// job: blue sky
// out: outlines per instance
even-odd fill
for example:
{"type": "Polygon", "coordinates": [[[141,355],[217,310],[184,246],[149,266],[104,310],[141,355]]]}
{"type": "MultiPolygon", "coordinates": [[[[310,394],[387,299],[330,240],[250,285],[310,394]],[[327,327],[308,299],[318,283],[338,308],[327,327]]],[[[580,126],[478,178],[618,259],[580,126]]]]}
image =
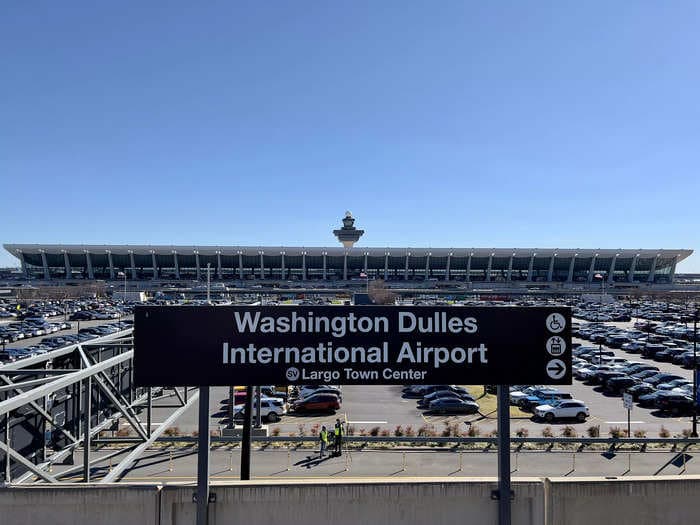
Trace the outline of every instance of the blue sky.
{"type": "MultiPolygon", "coordinates": [[[[336,245],[332,232],[347,208],[356,215],[365,246],[652,248],[700,248],[698,204],[700,152],[700,4],[696,1],[515,1],[191,2],[68,2],[6,0],[0,9],[0,187],[2,191],[0,242],[61,243],[336,245]]],[[[693,255],[678,270],[700,272],[700,255],[693,255]]],[[[0,267],[17,261],[2,249],[0,267]]]]}

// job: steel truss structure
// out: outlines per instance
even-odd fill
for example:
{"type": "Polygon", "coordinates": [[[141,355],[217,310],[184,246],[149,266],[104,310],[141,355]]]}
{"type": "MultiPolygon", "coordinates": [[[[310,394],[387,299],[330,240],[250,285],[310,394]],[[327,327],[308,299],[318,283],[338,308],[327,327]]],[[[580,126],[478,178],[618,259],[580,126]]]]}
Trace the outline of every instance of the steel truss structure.
{"type": "MultiPolygon", "coordinates": [[[[151,444],[186,410],[198,401],[198,393],[189,394],[189,389],[137,388],[133,387],[133,328],[10,363],[0,365],[0,482],[16,484],[39,482],[55,483],[82,471],[83,482],[90,482],[91,452],[91,440],[106,430],[118,430],[120,419],[125,419],[140,441],[130,446],[131,451],[101,482],[116,481],[151,444]],[[177,398],[178,408],[165,421],[154,427],[151,419],[153,400],[170,396],[177,398]],[[75,463],[75,453],[79,448],[83,451],[81,464],[55,475],[51,471],[55,463],[75,463]]],[[[115,456],[125,452],[122,448],[115,456]]]]}

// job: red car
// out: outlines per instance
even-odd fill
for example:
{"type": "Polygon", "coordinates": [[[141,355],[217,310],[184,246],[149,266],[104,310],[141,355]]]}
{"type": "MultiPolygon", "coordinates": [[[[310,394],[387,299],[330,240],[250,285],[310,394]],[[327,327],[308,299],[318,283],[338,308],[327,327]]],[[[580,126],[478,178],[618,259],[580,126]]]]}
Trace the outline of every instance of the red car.
{"type": "Polygon", "coordinates": [[[293,406],[293,410],[297,412],[329,412],[333,413],[340,409],[341,404],[338,396],[333,394],[323,393],[313,394],[306,398],[296,401],[293,406]]]}

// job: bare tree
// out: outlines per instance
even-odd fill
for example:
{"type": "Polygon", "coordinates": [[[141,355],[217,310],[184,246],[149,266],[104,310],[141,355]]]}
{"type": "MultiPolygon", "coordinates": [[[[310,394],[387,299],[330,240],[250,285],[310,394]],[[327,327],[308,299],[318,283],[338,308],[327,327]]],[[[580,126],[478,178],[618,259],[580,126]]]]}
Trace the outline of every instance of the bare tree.
{"type": "Polygon", "coordinates": [[[397,296],[394,292],[387,288],[385,282],[380,279],[369,281],[368,290],[368,294],[371,301],[375,304],[381,305],[394,304],[397,296]]]}

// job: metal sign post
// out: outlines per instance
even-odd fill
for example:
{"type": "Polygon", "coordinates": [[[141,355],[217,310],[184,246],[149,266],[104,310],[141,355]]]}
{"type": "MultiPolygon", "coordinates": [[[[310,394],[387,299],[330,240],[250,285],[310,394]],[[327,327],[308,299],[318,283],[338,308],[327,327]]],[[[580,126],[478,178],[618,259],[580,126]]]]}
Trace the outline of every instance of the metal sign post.
{"type": "Polygon", "coordinates": [[[631,436],[631,411],[633,407],[633,396],[630,394],[625,392],[623,395],[623,405],[626,410],[627,408],[627,437],[630,438],[631,436]]]}
{"type": "Polygon", "coordinates": [[[210,445],[209,422],[209,406],[210,388],[206,386],[200,386],[198,427],[198,451],[197,492],[195,497],[197,506],[196,519],[197,525],[207,525],[208,521],[209,487],[209,471],[210,467],[209,460],[210,445]]]}
{"type": "Polygon", "coordinates": [[[511,479],[510,456],[510,413],[509,390],[507,385],[497,385],[498,441],[498,490],[495,496],[498,500],[499,516],[498,525],[511,525],[511,479]]]}

